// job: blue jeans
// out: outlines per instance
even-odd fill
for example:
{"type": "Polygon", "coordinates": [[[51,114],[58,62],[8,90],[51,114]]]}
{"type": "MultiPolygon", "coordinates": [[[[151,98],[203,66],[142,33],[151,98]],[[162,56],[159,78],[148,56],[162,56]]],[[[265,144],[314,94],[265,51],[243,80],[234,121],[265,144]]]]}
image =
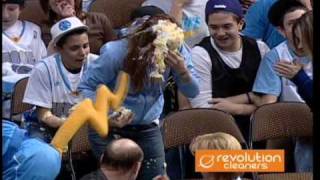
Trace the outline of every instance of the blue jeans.
{"type": "Polygon", "coordinates": [[[99,159],[103,153],[108,143],[113,140],[118,136],[125,138],[128,138],[134,141],[140,146],[144,153],[144,159],[140,170],[137,179],[140,180],[150,180],[158,175],[164,174],[164,161],[165,163],[164,147],[162,137],[159,126],[151,124],[150,127],[142,129],[140,125],[129,125],[124,127],[120,129],[112,128],[108,135],[106,139],[101,138],[95,131],[89,127],[89,140],[94,154],[97,159],[99,159]]]}
{"type": "Polygon", "coordinates": [[[295,162],[296,172],[312,172],[313,170],[313,144],[312,137],[300,137],[296,139],[296,143],[294,153],[295,162]]]}
{"type": "Polygon", "coordinates": [[[10,180],[12,179],[19,180],[31,179],[36,180],[54,180],[60,171],[61,163],[61,154],[48,144],[38,139],[34,138],[30,138],[26,136],[26,132],[24,129],[20,129],[15,123],[8,121],[2,120],[2,135],[3,145],[2,149],[3,165],[3,179],[10,180]]]}

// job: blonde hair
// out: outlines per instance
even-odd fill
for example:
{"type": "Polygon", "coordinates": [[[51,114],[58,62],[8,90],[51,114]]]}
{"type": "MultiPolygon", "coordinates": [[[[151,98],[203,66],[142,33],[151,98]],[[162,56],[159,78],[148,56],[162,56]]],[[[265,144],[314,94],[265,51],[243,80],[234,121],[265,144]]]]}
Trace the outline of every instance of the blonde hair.
{"type": "MultiPolygon", "coordinates": [[[[233,136],[229,134],[221,132],[216,132],[218,133],[214,133],[197,136],[198,137],[194,138],[189,147],[192,154],[195,155],[196,150],[215,150],[213,149],[222,150],[240,150],[242,149],[241,145],[237,139],[233,136]]],[[[225,180],[229,180],[238,176],[242,175],[242,173],[204,173],[202,174],[205,180],[206,179],[225,180]]]]}
{"type": "Polygon", "coordinates": [[[313,54],[313,13],[314,12],[310,11],[308,12],[307,12],[298,19],[295,22],[292,28],[292,32],[293,42],[295,48],[298,49],[298,45],[301,40],[302,45],[304,48],[305,53],[312,58],[313,57],[312,52],[313,54]],[[300,29],[300,34],[299,32],[300,29]]]}
{"type": "Polygon", "coordinates": [[[216,132],[218,133],[207,134],[199,136],[198,136],[191,142],[190,146],[190,150],[194,156],[196,150],[211,149],[221,149],[221,150],[225,149],[236,150],[240,150],[242,149],[241,145],[237,139],[231,135],[226,133],[220,132],[216,132]]]}

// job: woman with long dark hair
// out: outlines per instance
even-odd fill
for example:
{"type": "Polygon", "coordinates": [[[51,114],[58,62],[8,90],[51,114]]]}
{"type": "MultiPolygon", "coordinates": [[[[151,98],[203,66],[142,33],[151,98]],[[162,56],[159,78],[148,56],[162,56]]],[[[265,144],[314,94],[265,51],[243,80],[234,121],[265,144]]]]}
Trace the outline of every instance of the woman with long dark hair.
{"type": "Polygon", "coordinates": [[[184,44],[183,31],[175,22],[172,18],[166,15],[157,15],[146,19],[146,21],[140,25],[130,34],[126,38],[106,44],[101,50],[103,53],[95,63],[90,66],[84,75],[79,87],[81,93],[90,98],[94,98],[96,89],[99,84],[106,84],[110,89],[114,89],[117,76],[120,71],[126,71],[130,76],[130,85],[128,95],[124,102],[124,106],[129,109],[135,114],[133,120],[130,124],[120,128],[113,128],[107,140],[100,138],[98,134],[89,128],[89,139],[96,158],[100,157],[108,143],[113,139],[115,134],[123,137],[132,139],[141,147],[144,152],[144,158],[138,179],[144,179],[149,180],[156,176],[164,173],[165,167],[164,147],[160,130],[159,118],[162,111],[164,102],[163,95],[163,90],[171,70],[181,92],[188,97],[195,97],[199,92],[195,72],[192,65],[190,52],[188,52],[184,44]]]}

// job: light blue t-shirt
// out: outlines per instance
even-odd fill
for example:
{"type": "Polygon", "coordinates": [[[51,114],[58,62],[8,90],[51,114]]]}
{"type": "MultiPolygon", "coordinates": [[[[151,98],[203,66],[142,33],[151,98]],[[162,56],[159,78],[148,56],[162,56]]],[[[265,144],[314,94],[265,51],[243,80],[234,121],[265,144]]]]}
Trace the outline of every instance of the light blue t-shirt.
{"type": "MultiPolygon", "coordinates": [[[[101,48],[102,53],[98,59],[90,65],[84,74],[78,88],[85,96],[94,99],[96,89],[99,84],[104,84],[112,90],[115,88],[117,77],[119,73],[123,68],[123,63],[128,51],[128,42],[126,38],[118,41],[109,42],[101,48]]],[[[129,91],[123,105],[135,114],[132,124],[149,124],[160,117],[164,103],[163,93],[164,87],[169,76],[170,69],[168,67],[164,74],[165,81],[161,84],[151,85],[146,85],[142,91],[138,93],[133,90],[132,84],[130,84],[129,91]]],[[[186,97],[195,97],[199,92],[197,80],[197,76],[192,64],[190,52],[183,45],[180,52],[185,59],[185,64],[192,76],[192,81],[188,83],[183,83],[175,71],[172,72],[179,89],[186,97]]]]}
{"type": "MultiPolygon", "coordinates": [[[[279,55],[276,49],[277,48],[274,48],[271,50],[265,55],[260,64],[253,87],[253,92],[256,92],[264,94],[273,95],[279,97],[282,91],[282,83],[281,78],[276,72],[274,69],[274,65],[280,60],[279,55]]],[[[297,57],[294,53],[292,49],[288,48],[290,53],[292,57],[292,60],[296,58],[297,57]]],[[[300,57],[301,63],[308,63],[309,60],[305,57],[300,57]]],[[[288,47],[288,43],[286,40],[285,44],[286,43],[288,47]]]]}
{"type": "Polygon", "coordinates": [[[253,92],[257,92],[265,94],[273,95],[278,97],[280,95],[281,91],[281,80],[280,76],[277,75],[273,67],[276,62],[279,61],[279,57],[277,52],[274,48],[268,52],[261,61],[259,67],[253,87],[253,92]]]}
{"type": "Polygon", "coordinates": [[[28,137],[25,129],[21,129],[13,122],[2,119],[2,156],[3,160],[2,179],[31,179],[52,180],[56,178],[60,171],[61,167],[61,154],[54,148],[50,145],[36,138],[32,138],[28,137]]]}
{"type": "Polygon", "coordinates": [[[268,12],[270,8],[277,0],[259,0],[250,7],[247,12],[245,16],[245,22],[246,24],[245,28],[242,32],[243,34],[252,38],[259,39],[260,39],[266,43],[270,48],[271,49],[279,44],[285,40],[285,39],[269,21],[268,16],[268,12]]]}

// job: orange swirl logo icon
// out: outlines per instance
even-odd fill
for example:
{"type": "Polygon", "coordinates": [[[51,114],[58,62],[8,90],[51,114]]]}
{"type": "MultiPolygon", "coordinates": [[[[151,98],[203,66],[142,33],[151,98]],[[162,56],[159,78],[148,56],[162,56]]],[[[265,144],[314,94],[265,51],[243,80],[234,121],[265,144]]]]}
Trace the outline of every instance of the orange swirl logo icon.
{"type": "Polygon", "coordinates": [[[199,163],[199,165],[203,168],[207,169],[213,167],[214,165],[214,156],[210,155],[205,155],[201,156],[199,163]]]}

